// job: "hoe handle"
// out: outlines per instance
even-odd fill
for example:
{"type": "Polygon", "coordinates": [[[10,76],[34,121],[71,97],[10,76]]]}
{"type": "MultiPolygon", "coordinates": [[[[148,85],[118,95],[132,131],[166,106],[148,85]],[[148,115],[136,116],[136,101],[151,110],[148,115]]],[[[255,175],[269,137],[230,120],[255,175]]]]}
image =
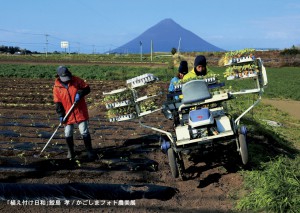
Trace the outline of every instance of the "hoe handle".
{"type": "Polygon", "coordinates": [[[76,104],[77,103],[73,103],[73,104],[63,119],[63,122],[61,122],[56,129],[46,144],[42,150],[41,149],[40,156],[42,153],[48,145],[52,139],[55,135],[58,130],[66,120],[74,108],[76,104]]]}
{"type": "Polygon", "coordinates": [[[60,123],[61,126],[64,121],[65,122],[68,117],[73,110],[76,105],[76,102],[73,103],[73,104],[63,119],[63,121],[62,123],[60,123]]]}

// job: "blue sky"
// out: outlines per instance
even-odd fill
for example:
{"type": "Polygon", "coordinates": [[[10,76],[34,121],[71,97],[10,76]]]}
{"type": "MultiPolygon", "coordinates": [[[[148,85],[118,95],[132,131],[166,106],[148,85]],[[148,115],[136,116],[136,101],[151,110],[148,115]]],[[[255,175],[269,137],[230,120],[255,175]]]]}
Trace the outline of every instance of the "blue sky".
{"type": "Polygon", "coordinates": [[[223,49],[230,50],[249,48],[277,48],[282,49],[300,45],[300,0],[233,0],[229,1],[217,0],[118,0],[0,0],[1,9],[0,30],[0,45],[11,46],[16,46],[34,51],[45,51],[46,47],[51,51],[63,51],[60,45],[61,41],[68,41],[70,45],[70,51],[88,53],[96,52],[101,53],[120,46],[135,38],[164,19],[170,18],[183,27],[210,43],[223,49]]]}

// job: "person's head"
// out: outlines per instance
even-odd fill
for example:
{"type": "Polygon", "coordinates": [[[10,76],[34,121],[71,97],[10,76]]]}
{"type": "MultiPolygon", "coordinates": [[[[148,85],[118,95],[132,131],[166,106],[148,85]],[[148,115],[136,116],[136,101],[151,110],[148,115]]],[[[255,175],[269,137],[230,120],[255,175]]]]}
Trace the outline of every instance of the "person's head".
{"type": "Polygon", "coordinates": [[[187,61],[183,61],[185,60],[181,61],[179,66],[178,69],[178,76],[181,80],[182,79],[184,75],[188,73],[188,65],[187,61]]]}
{"type": "Polygon", "coordinates": [[[65,82],[67,82],[71,80],[72,76],[72,74],[67,67],[63,66],[59,66],[57,69],[57,77],[61,78],[60,79],[60,81],[65,82]]]}
{"type": "Polygon", "coordinates": [[[201,55],[200,55],[196,56],[196,57],[194,61],[194,68],[195,72],[198,76],[201,75],[206,75],[207,71],[206,68],[206,64],[207,64],[205,56],[201,55]]]}

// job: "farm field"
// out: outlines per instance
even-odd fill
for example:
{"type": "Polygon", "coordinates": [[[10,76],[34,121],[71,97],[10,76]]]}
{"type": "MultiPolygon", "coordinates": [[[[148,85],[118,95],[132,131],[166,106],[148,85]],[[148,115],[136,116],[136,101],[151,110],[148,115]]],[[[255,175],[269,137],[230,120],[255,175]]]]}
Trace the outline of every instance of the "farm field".
{"type": "MultiPolygon", "coordinates": [[[[278,156],[284,155],[292,159],[296,155],[289,145],[293,144],[299,149],[300,145],[299,140],[299,94],[294,92],[299,90],[298,84],[293,81],[299,77],[298,67],[267,68],[269,83],[263,96],[262,102],[249,113],[244,120],[248,128],[247,140],[249,147],[250,163],[247,167],[243,166],[235,144],[219,145],[201,155],[195,152],[183,156],[186,171],[184,180],[174,179],[171,174],[167,156],[160,150],[158,133],[141,127],[137,120],[118,122],[108,122],[105,107],[102,102],[104,93],[125,86],[125,79],[145,73],[153,73],[161,79],[157,84],[162,90],[167,90],[169,80],[173,75],[173,71],[166,62],[153,64],[131,64],[88,63],[84,61],[75,62],[67,61],[73,73],[86,79],[92,90],[86,98],[89,108],[92,142],[98,157],[94,162],[86,162],[84,146],[77,129],[75,137],[75,149],[79,158],[73,161],[66,160],[67,149],[61,127],[40,158],[33,157],[39,153],[59,124],[52,98],[53,72],[57,66],[57,62],[16,62],[1,61],[0,66],[0,98],[0,178],[1,212],[8,212],[136,212],[232,212],[240,199],[249,195],[249,190],[245,191],[241,188],[245,181],[245,175],[261,170],[261,164],[277,165],[270,162],[278,156]],[[96,205],[87,205],[83,204],[74,205],[11,205],[7,202],[14,199],[41,200],[58,199],[63,192],[67,197],[71,191],[79,198],[86,197],[96,205]],[[97,204],[94,200],[133,201],[134,205],[97,204]],[[268,126],[268,120],[281,126],[268,126]],[[86,189],[77,192],[75,186],[86,189]]],[[[172,121],[168,120],[159,111],[141,119],[144,124],[172,131],[172,121]]],[[[244,99],[237,98],[229,108],[235,113],[239,113],[254,102],[251,96],[244,99]]],[[[225,86],[240,89],[246,81],[227,81],[225,86]]],[[[213,71],[223,77],[224,67],[213,67],[213,71]]],[[[258,208],[251,201],[252,206],[246,203],[246,208],[251,209],[258,208]]],[[[216,64],[219,58],[214,58],[216,64]]],[[[261,197],[255,195],[259,201],[261,197]]],[[[294,174],[291,179],[298,175],[294,174]]]]}
{"type": "MultiPolygon", "coordinates": [[[[64,159],[66,155],[66,149],[62,127],[45,151],[41,158],[37,159],[32,156],[39,153],[58,124],[58,120],[52,102],[52,80],[13,79],[14,83],[7,86],[8,79],[1,78],[0,82],[2,90],[1,94],[0,137],[1,149],[0,154],[1,182],[15,183],[48,184],[62,184],[71,182],[109,184],[128,184],[137,185],[150,184],[170,187],[178,192],[172,192],[163,198],[158,195],[152,199],[137,199],[134,209],[139,212],[153,211],[158,212],[161,208],[168,212],[188,212],[195,210],[227,211],[232,208],[232,195],[235,189],[239,187],[241,179],[240,175],[235,172],[239,170],[240,165],[231,157],[232,155],[222,151],[216,153],[216,156],[207,156],[203,163],[197,158],[191,160],[185,159],[187,168],[187,181],[174,180],[171,175],[166,155],[161,152],[158,143],[158,137],[150,131],[140,127],[137,121],[110,123],[105,117],[105,110],[103,105],[94,105],[101,102],[102,91],[109,91],[122,86],[123,82],[101,81],[89,81],[92,91],[88,98],[90,110],[90,125],[94,147],[100,159],[94,162],[84,162],[84,145],[77,136],[75,143],[79,155],[80,167],[78,162],[71,162],[64,159]]],[[[172,123],[164,118],[160,112],[144,119],[147,124],[154,126],[162,126],[167,129],[171,127],[172,123]]],[[[17,207],[7,206],[3,209],[14,209],[25,212],[30,210],[29,206],[17,207]]],[[[60,207],[67,212],[69,208],[74,212],[76,207],[60,207]]],[[[166,83],[162,83],[161,87],[166,87],[166,83]]],[[[77,207],[78,211],[84,207],[77,207]]]]}
{"type": "MultiPolygon", "coordinates": [[[[202,156],[196,155],[183,156],[186,169],[186,180],[173,179],[169,167],[167,157],[160,149],[158,144],[159,136],[151,131],[140,127],[137,120],[111,123],[105,118],[106,108],[101,104],[102,92],[124,87],[124,81],[111,81],[87,80],[93,90],[87,97],[90,116],[90,127],[93,145],[99,158],[94,162],[86,162],[83,143],[78,134],[75,138],[75,148],[79,157],[77,161],[73,162],[65,159],[67,149],[63,137],[63,129],[61,128],[40,158],[33,158],[34,153],[38,155],[59,123],[52,100],[52,88],[53,80],[43,79],[21,79],[1,78],[0,129],[0,155],[1,183],[28,184],[67,184],[71,183],[104,184],[109,188],[110,184],[127,184],[131,186],[129,195],[135,192],[145,193],[145,195],[136,197],[134,206],[72,206],[61,205],[56,207],[42,206],[12,206],[5,203],[1,205],[1,211],[6,212],[33,212],[65,212],[100,211],[115,210],[143,212],[196,212],[200,211],[219,212],[226,212],[231,210],[239,196],[237,192],[241,185],[242,178],[239,172],[244,169],[237,153],[235,144],[230,144],[224,147],[218,146],[214,151],[202,156]],[[165,191],[153,193],[149,196],[146,192],[155,186],[168,187],[165,191]]],[[[169,131],[172,127],[172,121],[166,120],[162,113],[158,112],[142,119],[147,125],[164,128],[169,131]]],[[[261,145],[262,152],[279,152],[275,148],[271,151],[266,142],[267,138],[261,135],[250,135],[248,141],[261,145]]],[[[105,200],[105,196],[112,197],[116,200],[131,200],[130,196],[124,198],[121,187],[117,192],[105,194],[101,200],[105,200]]],[[[168,84],[161,81],[160,86],[166,89],[168,84]]]]}

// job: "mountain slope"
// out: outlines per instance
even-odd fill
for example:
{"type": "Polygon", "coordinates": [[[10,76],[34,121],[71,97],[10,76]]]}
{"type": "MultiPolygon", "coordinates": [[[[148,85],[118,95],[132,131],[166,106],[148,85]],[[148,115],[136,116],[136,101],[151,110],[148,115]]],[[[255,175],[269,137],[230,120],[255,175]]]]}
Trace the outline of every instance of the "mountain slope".
{"type": "Polygon", "coordinates": [[[111,52],[124,53],[140,53],[142,48],[143,53],[151,53],[151,40],[153,45],[153,52],[170,52],[172,48],[178,48],[180,42],[180,51],[186,52],[201,51],[223,51],[222,49],[211,44],[207,42],[192,32],[185,29],[179,25],[171,19],[165,19],[160,22],[144,32],[139,36],[125,44],[111,51],[111,52]]]}

